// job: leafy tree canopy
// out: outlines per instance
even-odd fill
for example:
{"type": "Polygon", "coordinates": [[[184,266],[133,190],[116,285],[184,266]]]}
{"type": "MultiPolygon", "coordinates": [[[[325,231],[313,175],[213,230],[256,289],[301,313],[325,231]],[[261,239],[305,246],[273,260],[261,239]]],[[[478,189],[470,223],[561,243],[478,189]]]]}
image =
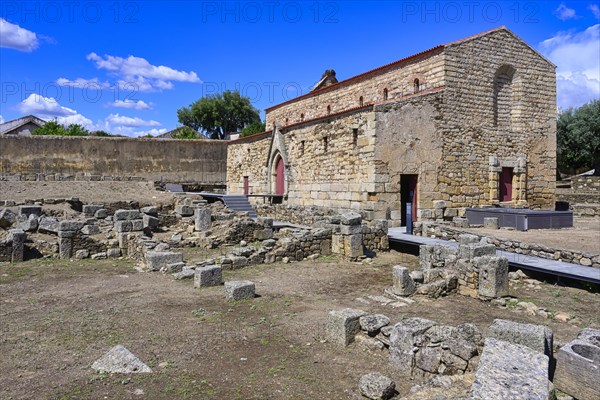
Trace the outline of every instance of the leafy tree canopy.
{"type": "Polygon", "coordinates": [[[180,123],[191,128],[196,131],[203,131],[210,139],[224,139],[227,134],[231,133],[238,132],[248,125],[254,123],[260,122],[260,118],[258,110],[253,107],[248,97],[240,95],[239,91],[232,91],[228,90],[220,94],[212,95],[201,98],[187,107],[183,107],[177,111],[178,119],[180,123]]]}
{"type": "Polygon", "coordinates": [[[41,135],[64,136],[87,136],[90,132],[85,128],[78,124],[71,124],[65,127],[56,122],[56,120],[52,120],[45,123],[43,127],[37,129],[31,134],[36,135],[41,135]]]}
{"type": "Polygon", "coordinates": [[[594,100],[576,109],[571,108],[560,112],[557,122],[557,161],[559,171],[572,174],[595,168],[595,175],[600,176],[600,100],[594,100]]]}
{"type": "Polygon", "coordinates": [[[250,124],[249,124],[243,128],[240,134],[240,137],[250,136],[251,135],[263,132],[265,131],[265,124],[266,123],[258,121],[260,122],[254,122],[250,124]]]}
{"type": "Polygon", "coordinates": [[[178,128],[176,133],[172,135],[173,138],[182,139],[200,139],[198,132],[188,126],[183,126],[178,128]]]}

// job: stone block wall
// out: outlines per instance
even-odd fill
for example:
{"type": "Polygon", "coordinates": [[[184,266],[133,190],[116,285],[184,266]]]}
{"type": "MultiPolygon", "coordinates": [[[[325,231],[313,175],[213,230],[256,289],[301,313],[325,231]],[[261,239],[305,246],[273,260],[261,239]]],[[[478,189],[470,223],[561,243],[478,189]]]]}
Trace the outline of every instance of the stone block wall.
{"type": "MultiPolygon", "coordinates": [[[[501,250],[521,254],[525,257],[529,255],[547,259],[600,268],[600,254],[585,253],[574,250],[553,248],[544,245],[532,243],[528,243],[494,237],[486,237],[487,242],[492,244],[501,250]]],[[[423,236],[458,241],[460,235],[465,233],[465,231],[450,226],[446,224],[429,222],[421,223],[419,222],[414,225],[413,234],[419,236],[423,236]]],[[[471,232],[467,232],[476,236],[480,239],[484,237],[471,232]]]]}
{"type": "Polygon", "coordinates": [[[8,175],[23,174],[43,174],[47,177],[57,174],[62,175],[84,174],[97,176],[99,181],[101,176],[120,177],[136,176],[148,180],[190,183],[190,182],[214,185],[223,185],[226,180],[227,143],[223,141],[211,140],[195,140],[131,138],[34,136],[1,136],[0,141],[0,173],[8,175]]]}
{"type": "Polygon", "coordinates": [[[575,176],[571,178],[571,185],[573,192],[577,193],[578,192],[600,193],[600,176],[575,176]]]}
{"type": "Polygon", "coordinates": [[[554,207],[556,152],[556,67],[507,30],[501,29],[478,37],[461,41],[445,47],[446,79],[444,119],[443,124],[445,138],[442,159],[447,162],[440,176],[445,178],[440,184],[438,190],[444,195],[439,200],[449,200],[451,208],[498,202],[497,176],[502,167],[514,167],[513,186],[513,200],[527,202],[530,207],[550,209],[554,207]],[[494,114],[497,88],[494,84],[496,76],[512,74],[511,91],[509,101],[511,107],[508,125],[497,123],[499,116],[494,114]]]}
{"type": "Polygon", "coordinates": [[[512,168],[512,200],[505,205],[543,209],[554,209],[556,150],[555,127],[556,108],[555,67],[507,29],[501,28],[449,44],[388,69],[384,66],[380,74],[368,73],[356,81],[338,84],[267,110],[268,125],[277,120],[279,127],[272,132],[230,142],[228,150],[228,192],[243,193],[244,176],[248,176],[251,194],[274,194],[273,150],[281,147],[285,166],[285,202],[290,205],[313,206],[360,211],[367,220],[384,219],[400,221],[401,217],[401,180],[403,175],[418,175],[417,196],[418,220],[434,220],[459,216],[464,208],[499,203],[500,174],[504,168],[512,168]],[[406,95],[405,88],[396,92],[385,101],[375,96],[363,97],[365,105],[357,109],[343,111],[348,107],[358,107],[351,102],[368,87],[375,93],[383,91],[381,79],[396,79],[399,86],[405,85],[406,77],[415,75],[415,68],[428,76],[424,81],[437,82],[417,94],[406,95]],[[340,104],[328,118],[326,109],[333,98],[340,104]],[[294,119],[300,113],[306,114],[304,122],[294,119]],[[444,202],[444,208],[436,207],[436,202],[444,202]]]}
{"type": "Polygon", "coordinates": [[[438,47],[360,75],[334,85],[307,94],[270,108],[266,110],[266,127],[271,130],[275,121],[284,127],[291,124],[302,122],[302,113],[305,120],[327,116],[329,106],[329,113],[334,114],[364,105],[390,100],[409,95],[414,93],[414,80],[419,78],[419,90],[423,91],[439,87],[444,85],[444,58],[442,49],[438,47]],[[389,92],[386,100],[384,97],[384,88],[389,92]],[[362,96],[363,104],[359,103],[362,96]]]}

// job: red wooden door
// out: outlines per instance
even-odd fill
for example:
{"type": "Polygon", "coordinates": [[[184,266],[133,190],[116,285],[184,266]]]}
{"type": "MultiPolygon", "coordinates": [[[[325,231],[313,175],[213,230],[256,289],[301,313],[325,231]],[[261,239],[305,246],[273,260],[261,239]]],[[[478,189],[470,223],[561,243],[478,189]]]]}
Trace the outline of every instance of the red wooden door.
{"type": "Polygon", "coordinates": [[[282,158],[279,158],[276,165],[276,175],[275,194],[279,195],[283,195],[285,193],[285,189],[284,168],[284,164],[282,158]]]}
{"type": "Polygon", "coordinates": [[[409,178],[409,191],[411,195],[412,209],[412,220],[413,222],[417,220],[417,188],[418,176],[416,175],[411,175],[409,178]]]}
{"type": "Polygon", "coordinates": [[[243,179],[244,179],[243,184],[244,195],[248,195],[249,193],[249,178],[248,176],[244,176],[243,179]]]}
{"type": "Polygon", "coordinates": [[[500,176],[500,187],[499,193],[500,201],[504,202],[512,200],[512,186],[513,172],[513,168],[503,167],[500,176]]]}

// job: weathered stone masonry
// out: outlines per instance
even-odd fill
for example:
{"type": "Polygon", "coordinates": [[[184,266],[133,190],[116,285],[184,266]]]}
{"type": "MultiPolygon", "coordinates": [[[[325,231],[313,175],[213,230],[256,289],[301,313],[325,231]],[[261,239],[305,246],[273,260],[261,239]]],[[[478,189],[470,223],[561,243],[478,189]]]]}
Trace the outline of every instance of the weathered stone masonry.
{"type": "Polygon", "coordinates": [[[228,193],[243,193],[246,178],[250,194],[275,194],[278,189],[276,165],[281,157],[284,165],[284,192],[287,204],[360,210],[367,220],[388,219],[397,225],[402,217],[402,204],[408,200],[400,182],[412,175],[418,178],[416,199],[419,218],[425,220],[461,215],[465,207],[497,204],[504,200],[505,205],[550,208],[554,207],[556,141],[555,136],[556,99],[554,66],[506,28],[502,27],[466,39],[441,46],[318,90],[268,109],[266,117],[268,132],[229,142],[227,174],[228,193]],[[511,185],[510,193],[501,199],[500,184],[511,185]],[[512,177],[510,182],[501,182],[503,170],[512,177]],[[437,212],[440,200],[444,202],[444,215],[437,212]]]}

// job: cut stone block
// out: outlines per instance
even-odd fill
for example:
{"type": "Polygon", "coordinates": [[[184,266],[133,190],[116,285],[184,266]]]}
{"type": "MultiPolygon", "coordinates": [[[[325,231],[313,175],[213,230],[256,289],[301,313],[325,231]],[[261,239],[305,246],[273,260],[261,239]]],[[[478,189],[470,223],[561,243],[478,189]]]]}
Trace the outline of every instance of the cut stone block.
{"type": "Polygon", "coordinates": [[[142,231],[144,227],[143,220],[144,219],[136,219],[130,221],[132,225],[132,231],[142,231]]]}
{"type": "Polygon", "coordinates": [[[480,241],[479,237],[475,235],[469,234],[463,234],[459,235],[459,244],[462,245],[466,245],[479,243],[480,241]]]}
{"type": "Polygon", "coordinates": [[[359,388],[361,394],[371,400],[384,400],[391,399],[395,394],[395,383],[390,378],[378,373],[369,373],[360,377],[359,388]]]}
{"type": "Polygon", "coordinates": [[[9,209],[4,209],[0,210],[0,227],[3,228],[7,228],[9,227],[16,222],[17,216],[14,212],[9,209]]]}
{"type": "Polygon", "coordinates": [[[525,346],[531,349],[551,357],[553,350],[553,333],[551,329],[546,326],[523,323],[519,323],[508,320],[496,319],[489,328],[487,336],[493,338],[511,343],[525,346]]]}
{"type": "Polygon", "coordinates": [[[359,318],[359,322],[362,330],[366,331],[371,337],[378,333],[380,329],[389,324],[390,320],[387,316],[380,314],[369,315],[363,316],[359,318]]]}
{"type": "Polygon", "coordinates": [[[229,281],[225,283],[225,294],[228,299],[237,301],[244,299],[253,299],[255,296],[255,286],[254,282],[248,281],[229,281]]]}
{"type": "Polygon", "coordinates": [[[140,209],[140,211],[144,214],[156,217],[158,216],[158,208],[154,206],[148,206],[140,209]]]}
{"type": "MultiPolygon", "coordinates": [[[[593,400],[600,399],[600,348],[589,342],[577,338],[558,350],[557,359],[554,381],[555,388],[580,400],[593,400]]],[[[600,341],[600,336],[596,336],[596,340],[600,341]]]]}
{"type": "Polygon", "coordinates": [[[390,336],[390,349],[389,360],[392,365],[402,371],[411,372],[414,364],[414,356],[415,338],[422,334],[436,324],[434,322],[426,319],[416,317],[405,319],[396,324],[391,331],[390,336]]]}
{"type": "Polygon", "coordinates": [[[492,338],[487,338],[485,344],[468,400],[548,400],[550,396],[550,387],[548,376],[549,358],[543,354],[524,346],[510,343],[492,338]]]}
{"type": "Polygon", "coordinates": [[[508,259],[504,257],[490,256],[484,256],[473,259],[473,263],[475,267],[479,272],[478,293],[481,296],[489,298],[495,298],[507,296],[509,293],[509,283],[508,274],[509,270],[508,265],[508,259]]]}
{"type": "Polygon", "coordinates": [[[30,216],[28,215],[34,215],[37,217],[41,216],[42,211],[42,207],[37,205],[21,205],[23,206],[19,206],[19,215],[24,215],[28,217],[30,216]]]}
{"type": "Polygon", "coordinates": [[[348,257],[352,258],[356,258],[364,255],[362,240],[362,234],[358,234],[354,235],[343,236],[344,246],[344,254],[348,257]]]}
{"type": "Polygon", "coordinates": [[[26,238],[26,234],[23,230],[19,229],[11,229],[9,232],[9,239],[12,243],[11,260],[12,263],[18,262],[22,262],[24,259],[24,245],[26,238]]]}
{"type": "Polygon", "coordinates": [[[393,282],[392,293],[393,293],[399,296],[407,296],[412,295],[416,291],[416,287],[413,280],[410,275],[408,268],[398,265],[393,267],[393,282]]]}
{"type": "Polygon", "coordinates": [[[121,209],[114,212],[114,220],[117,221],[121,221],[139,219],[141,218],[141,213],[137,210],[129,210],[121,209]]]}
{"type": "MultiPolygon", "coordinates": [[[[187,267],[183,267],[180,272],[173,273],[172,275],[175,280],[191,279],[194,277],[194,273],[195,273],[193,269],[187,267]]],[[[174,264],[169,264],[172,265],[174,264]]]]}
{"type": "Polygon", "coordinates": [[[184,217],[186,217],[194,215],[194,208],[188,205],[178,205],[176,206],[175,207],[175,212],[180,215],[184,217]]]}
{"type": "Polygon", "coordinates": [[[468,260],[472,260],[477,257],[486,256],[496,256],[496,248],[493,244],[478,243],[474,243],[476,244],[462,245],[459,246],[459,253],[460,258],[468,260]]]}
{"type": "Polygon", "coordinates": [[[99,359],[92,364],[91,368],[99,372],[116,373],[121,373],[125,374],[134,373],[151,373],[152,370],[122,345],[117,345],[110,350],[99,359]]]}
{"type": "Polygon", "coordinates": [[[84,259],[89,257],[89,250],[85,249],[80,249],[82,250],[77,250],[75,253],[75,258],[78,259],[84,259]]]}
{"type": "Polygon", "coordinates": [[[355,235],[362,234],[363,230],[362,225],[340,225],[340,234],[345,235],[355,235]]]}
{"type": "Polygon", "coordinates": [[[160,272],[165,273],[172,273],[170,274],[181,272],[186,266],[187,265],[183,262],[177,262],[179,263],[174,263],[161,268],[160,272]]]}
{"type": "Polygon", "coordinates": [[[86,216],[90,217],[95,216],[96,212],[101,209],[103,209],[103,206],[101,205],[83,205],[82,210],[83,214],[86,216]]]}
{"type": "Polygon", "coordinates": [[[360,214],[353,212],[347,212],[349,213],[344,213],[340,216],[340,220],[342,225],[360,225],[362,220],[362,218],[360,214]]]}
{"type": "Polygon", "coordinates": [[[483,224],[484,228],[491,229],[499,229],[499,225],[498,218],[494,217],[484,217],[483,222],[483,224]]]}
{"type": "Polygon", "coordinates": [[[143,228],[153,230],[159,227],[160,221],[157,217],[148,214],[144,214],[142,219],[143,223],[143,228]]]}
{"type": "Polygon", "coordinates": [[[59,231],[69,231],[76,232],[82,229],[84,225],[84,223],[79,221],[71,220],[67,220],[65,221],[61,221],[59,224],[59,231]]]}
{"type": "Polygon", "coordinates": [[[133,222],[129,220],[119,220],[114,222],[114,229],[119,233],[125,232],[129,232],[133,231],[133,222]]]}
{"type": "Polygon", "coordinates": [[[211,225],[211,209],[208,207],[202,207],[194,209],[194,222],[195,226],[194,227],[196,231],[203,231],[209,229],[211,225]]]}
{"type": "Polygon", "coordinates": [[[97,219],[104,219],[108,217],[108,210],[104,209],[100,209],[95,212],[94,217],[97,219]]]}
{"type": "Polygon", "coordinates": [[[223,284],[222,271],[222,267],[215,265],[210,265],[208,266],[196,268],[195,272],[194,283],[194,287],[198,288],[202,287],[217,286],[223,284]]]}
{"type": "Polygon", "coordinates": [[[121,250],[118,248],[112,248],[107,250],[107,257],[110,258],[117,258],[121,256],[121,250]]]}
{"type": "Polygon", "coordinates": [[[16,228],[28,232],[36,231],[38,228],[39,223],[38,222],[38,217],[33,214],[28,215],[30,216],[20,215],[17,219],[17,223],[16,228]]]}
{"type": "Polygon", "coordinates": [[[51,217],[43,216],[39,219],[38,228],[38,232],[42,233],[46,233],[57,234],[59,229],[59,224],[58,220],[54,217],[51,217]]]}
{"type": "Polygon", "coordinates": [[[168,252],[148,251],[145,256],[147,268],[151,271],[159,271],[161,268],[174,263],[183,262],[183,254],[175,252],[168,252]]]}
{"type": "Polygon", "coordinates": [[[88,235],[94,235],[100,233],[100,228],[96,225],[85,225],[81,230],[82,233],[88,235]]]}
{"type": "Polygon", "coordinates": [[[342,310],[334,310],[330,311],[326,327],[326,335],[329,341],[338,345],[346,346],[353,342],[356,334],[360,332],[360,317],[367,315],[365,311],[347,308],[342,310]]]}

